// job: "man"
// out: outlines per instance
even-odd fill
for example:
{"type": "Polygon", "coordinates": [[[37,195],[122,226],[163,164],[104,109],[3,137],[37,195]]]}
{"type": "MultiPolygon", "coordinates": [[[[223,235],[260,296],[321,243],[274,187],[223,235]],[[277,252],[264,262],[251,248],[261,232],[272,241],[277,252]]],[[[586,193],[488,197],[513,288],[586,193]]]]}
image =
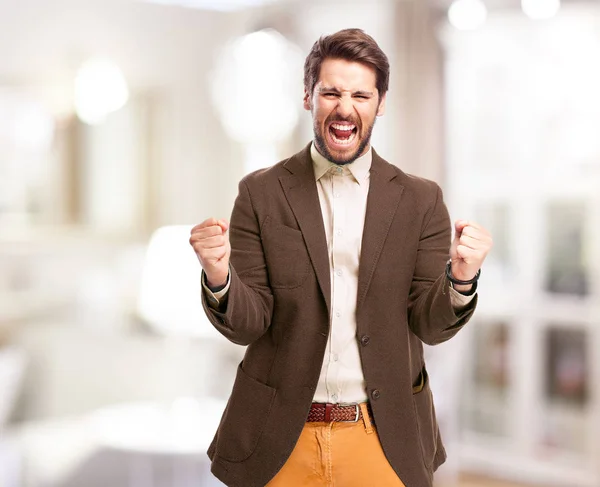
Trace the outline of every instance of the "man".
{"type": "Polygon", "coordinates": [[[452,245],[450,220],[437,184],[409,175],[380,158],[369,144],[376,117],[384,114],[389,75],[388,59],[373,39],[359,29],[348,29],[317,40],[306,60],[304,107],[312,113],[315,140],[303,151],[267,169],[250,174],[241,180],[229,227],[225,220],[208,219],[192,229],[190,241],[203,267],[203,304],[210,321],[229,341],[248,346],[218,431],[209,449],[213,474],[231,487],[285,487],[308,486],[366,487],[431,487],[434,470],[445,460],[424,361],[422,343],[437,344],[454,336],[475,311],[477,275],[492,244],[488,231],[471,222],[457,221],[452,245]]]}

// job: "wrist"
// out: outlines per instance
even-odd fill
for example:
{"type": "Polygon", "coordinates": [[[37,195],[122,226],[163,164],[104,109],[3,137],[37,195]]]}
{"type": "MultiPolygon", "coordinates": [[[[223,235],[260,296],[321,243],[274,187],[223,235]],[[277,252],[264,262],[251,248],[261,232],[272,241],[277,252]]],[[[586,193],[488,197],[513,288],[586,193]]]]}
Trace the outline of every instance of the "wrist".
{"type": "Polygon", "coordinates": [[[473,283],[475,284],[469,285],[456,285],[452,283],[450,285],[455,291],[464,296],[473,296],[477,291],[477,282],[473,283]]]}
{"type": "Polygon", "coordinates": [[[473,271],[464,272],[459,269],[459,265],[451,262],[450,265],[450,275],[457,281],[461,281],[465,282],[470,281],[477,278],[477,273],[473,271]]]}
{"type": "Polygon", "coordinates": [[[462,294],[468,293],[472,290],[473,286],[472,284],[470,285],[463,285],[451,284],[453,289],[459,292],[460,293],[464,293],[462,294]]]}
{"type": "MultiPolygon", "coordinates": [[[[457,290],[456,286],[466,286],[465,291],[468,292],[473,284],[477,283],[481,273],[480,268],[475,275],[468,278],[464,278],[470,276],[463,276],[457,277],[453,272],[451,259],[446,264],[445,274],[447,279],[452,283],[453,287],[457,290]]],[[[462,289],[460,291],[464,292],[462,289]]]]}
{"type": "Polygon", "coordinates": [[[210,276],[205,273],[205,282],[208,288],[213,292],[217,292],[223,289],[227,285],[228,279],[228,273],[224,276],[210,276]]]}

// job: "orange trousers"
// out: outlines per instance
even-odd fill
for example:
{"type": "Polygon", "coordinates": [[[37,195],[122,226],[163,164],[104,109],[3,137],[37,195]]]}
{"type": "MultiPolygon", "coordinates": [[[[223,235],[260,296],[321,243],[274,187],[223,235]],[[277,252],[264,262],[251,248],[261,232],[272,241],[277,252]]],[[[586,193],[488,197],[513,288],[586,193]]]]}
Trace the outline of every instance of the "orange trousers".
{"type": "Polygon", "coordinates": [[[286,463],[266,487],[405,487],[388,462],[382,449],[376,429],[369,419],[366,403],[361,404],[362,419],[356,423],[346,422],[322,422],[306,423],[296,446],[286,463]]]}

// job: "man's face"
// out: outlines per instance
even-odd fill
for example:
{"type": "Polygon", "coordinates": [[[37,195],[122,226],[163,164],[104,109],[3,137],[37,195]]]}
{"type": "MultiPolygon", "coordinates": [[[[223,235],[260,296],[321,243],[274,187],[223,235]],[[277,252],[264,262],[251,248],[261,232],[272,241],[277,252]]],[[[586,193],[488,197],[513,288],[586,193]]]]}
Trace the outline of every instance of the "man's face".
{"type": "Polygon", "coordinates": [[[385,108],[385,95],[380,99],[376,86],[376,73],[373,69],[363,64],[339,59],[326,59],[322,64],[319,78],[312,93],[304,92],[304,108],[312,112],[316,148],[327,159],[339,165],[351,163],[366,152],[369,148],[371,133],[377,116],[383,115],[385,108]]]}

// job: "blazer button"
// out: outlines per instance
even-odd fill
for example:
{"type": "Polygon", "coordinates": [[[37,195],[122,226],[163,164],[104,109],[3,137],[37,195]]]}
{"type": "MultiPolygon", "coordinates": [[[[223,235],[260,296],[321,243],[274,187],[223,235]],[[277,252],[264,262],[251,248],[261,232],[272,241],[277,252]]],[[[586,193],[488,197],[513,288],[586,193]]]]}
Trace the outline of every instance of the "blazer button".
{"type": "Polygon", "coordinates": [[[365,346],[369,343],[370,339],[371,338],[367,335],[363,335],[361,338],[361,343],[364,347],[365,346]]]}
{"type": "Polygon", "coordinates": [[[371,396],[375,401],[381,397],[381,394],[379,390],[376,389],[372,391],[371,396]]]}

